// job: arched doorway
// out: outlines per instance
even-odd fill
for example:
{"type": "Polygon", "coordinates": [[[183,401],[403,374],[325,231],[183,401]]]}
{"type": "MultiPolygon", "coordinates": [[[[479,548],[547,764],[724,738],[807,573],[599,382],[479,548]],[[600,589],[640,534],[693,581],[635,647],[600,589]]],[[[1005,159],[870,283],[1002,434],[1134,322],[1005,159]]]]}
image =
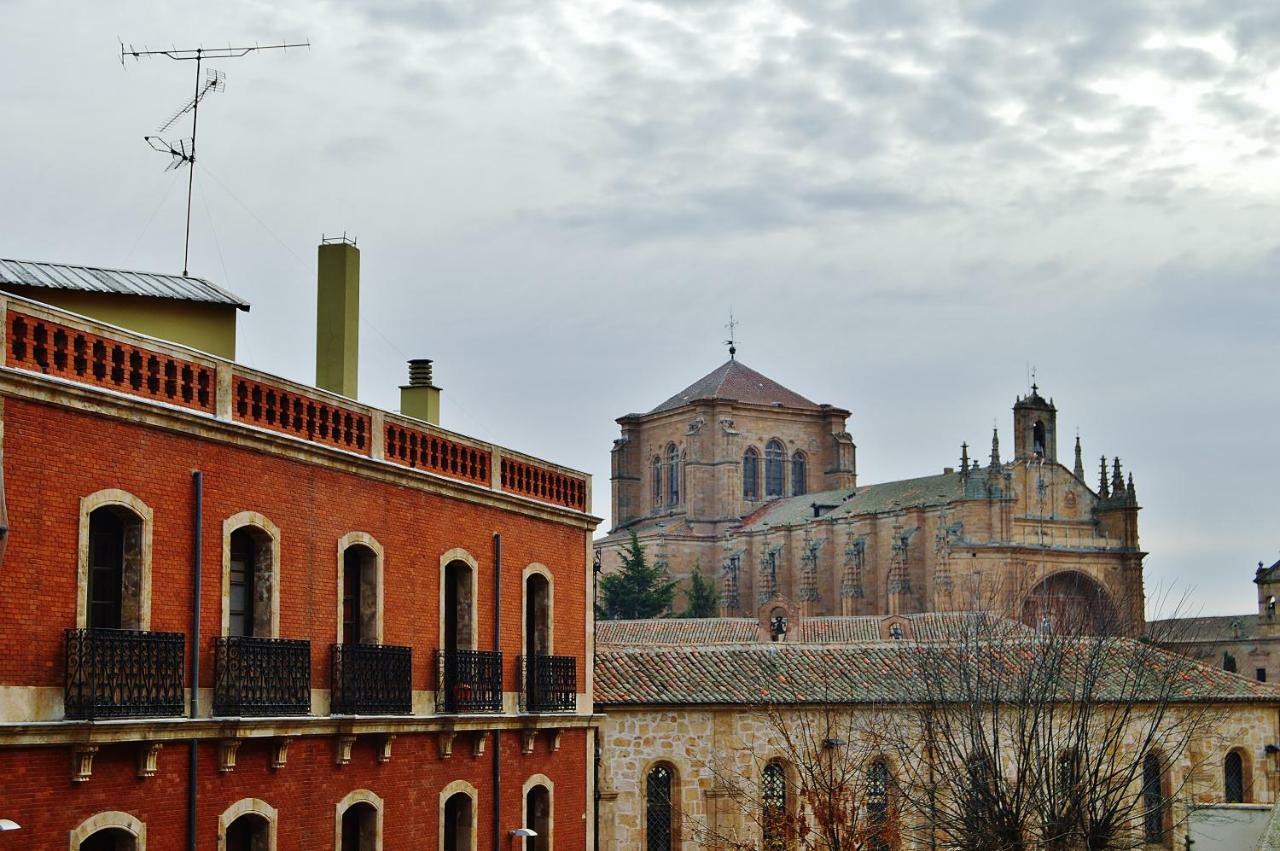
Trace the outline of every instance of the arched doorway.
{"type": "Polygon", "coordinates": [[[341,851],[377,851],[377,811],[371,803],[359,802],[348,807],[342,815],[341,838],[341,851]]]}
{"type": "Polygon", "coordinates": [[[122,829],[114,828],[108,828],[96,832],[80,842],[79,847],[80,851],[134,851],[137,847],[134,836],[122,829]]]}
{"type": "Polygon", "coordinates": [[[449,651],[475,649],[472,617],[473,597],[473,571],[470,565],[460,560],[454,560],[448,564],[445,570],[444,609],[444,650],[449,651]]]}
{"type": "Polygon", "coordinates": [[[442,851],[472,851],[473,805],[472,797],[465,792],[457,792],[447,799],[444,808],[443,841],[442,851]]]}
{"type": "Polygon", "coordinates": [[[525,684],[525,706],[535,711],[541,707],[541,697],[546,691],[548,670],[544,670],[545,662],[551,651],[550,623],[551,611],[550,586],[546,577],[539,573],[530,573],[525,580],[525,642],[524,651],[526,671],[525,684]]]}
{"type": "Polygon", "coordinates": [[[373,549],[362,544],[355,544],[344,549],[342,565],[342,644],[378,644],[378,582],[377,555],[373,549]]]}
{"type": "Polygon", "coordinates": [[[1061,634],[1105,634],[1119,631],[1122,626],[1118,621],[1116,610],[1104,588],[1096,581],[1077,571],[1064,571],[1047,577],[1035,586],[1023,601],[1022,622],[1033,629],[1061,634]]]}
{"type": "Polygon", "coordinates": [[[538,836],[526,839],[525,851],[552,851],[551,795],[547,787],[539,784],[530,788],[526,796],[526,813],[525,826],[532,829],[538,836]]]}

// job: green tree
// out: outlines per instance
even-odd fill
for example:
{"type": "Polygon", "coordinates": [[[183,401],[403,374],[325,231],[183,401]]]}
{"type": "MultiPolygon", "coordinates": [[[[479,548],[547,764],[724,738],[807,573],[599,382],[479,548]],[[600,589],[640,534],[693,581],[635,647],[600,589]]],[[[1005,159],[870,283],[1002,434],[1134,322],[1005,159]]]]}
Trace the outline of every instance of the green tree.
{"type": "Polygon", "coordinates": [[[636,534],[632,531],[629,547],[624,551],[621,569],[600,579],[601,602],[599,615],[606,619],[648,619],[660,617],[669,613],[673,602],[676,583],[668,579],[664,563],[649,564],[636,534]]]}
{"type": "Polygon", "coordinates": [[[704,578],[698,565],[694,569],[690,576],[690,583],[686,598],[687,606],[681,617],[690,618],[710,618],[718,616],[719,602],[719,593],[714,583],[704,578]]]}

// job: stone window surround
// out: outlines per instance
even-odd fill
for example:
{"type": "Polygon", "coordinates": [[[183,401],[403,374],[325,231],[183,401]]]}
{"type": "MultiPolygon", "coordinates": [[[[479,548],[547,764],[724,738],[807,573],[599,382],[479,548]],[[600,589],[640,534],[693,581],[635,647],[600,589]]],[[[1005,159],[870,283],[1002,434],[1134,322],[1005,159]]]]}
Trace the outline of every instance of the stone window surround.
{"type": "Polygon", "coordinates": [[[448,565],[454,562],[463,562],[471,568],[470,632],[469,642],[465,648],[459,641],[459,649],[476,649],[478,645],[477,635],[478,627],[477,613],[478,607],[479,570],[476,558],[464,548],[452,548],[441,555],[440,560],[438,616],[438,642],[437,647],[443,650],[445,646],[445,610],[447,571],[448,565]]]}
{"type": "Polygon", "coordinates": [[[539,841],[539,847],[554,851],[555,809],[555,798],[554,783],[543,774],[538,773],[530,776],[525,782],[522,788],[522,810],[521,827],[532,827],[527,809],[529,791],[538,786],[542,786],[548,791],[548,822],[550,829],[544,843],[539,841]]]}
{"type": "Polygon", "coordinates": [[[439,797],[439,842],[438,847],[444,851],[445,845],[445,815],[447,801],[457,793],[465,793],[471,800],[471,810],[470,851],[476,851],[478,840],[478,794],[476,788],[465,780],[455,780],[445,786],[441,791],[439,797]]]}
{"type": "MultiPolygon", "coordinates": [[[[774,755],[760,763],[759,777],[755,780],[763,793],[764,769],[771,764],[778,764],[782,769],[785,790],[784,807],[789,817],[793,817],[797,814],[802,803],[798,791],[800,787],[798,772],[790,761],[779,755],[774,755]]],[[[761,817],[759,826],[761,847],[767,847],[764,835],[764,819],[761,817]]]]}
{"type": "Polygon", "coordinates": [[[253,798],[244,798],[232,804],[219,816],[218,825],[217,851],[227,851],[227,831],[230,825],[243,815],[252,813],[260,816],[267,821],[267,851],[277,851],[277,831],[278,811],[261,799],[253,798]]]}
{"type": "Polygon", "coordinates": [[[353,546],[363,546],[372,551],[375,557],[375,644],[382,645],[384,640],[384,547],[370,534],[358,531],[352,531],[339,538],[337,544],[336,583],[336,644],[343,644],[343,584],[346,550],[353,546]]]}
{"type": "Polygon", "coordinates": [[[108,488],[80,498],[79,514],[77,565],[77,599],[76,606],[77,628],[84,629],[88,626],[89,563],[90,559],[89,544],[90,515],[97,509],[108,506],[122,507],[133,513],[142,522],[142,535],[138,583],[138,617],[134,628],[146,631],[150,630],[151,608],[151,573],[154,514],[152,509],[131,493],[120,489],[108,488]]]}
{"type": "Polygon", "coordinates": [[[120,830],[131,835],[134,839],[134,851],[146,851],[146,827],[144,823],[130,814],[119,811],[103,811],[88,818],[70,832],[70,851],[79,851],[81,843],[97,832],[106,829],[120,830]]]}
{"type": "Polygon", "coordinates": [[[1226,773],[1225,768],[1227,756],[1233,753],[1240,755],[1241,765],[1242,791],[1242,803],[1253,803],[1254,793],[1253,761],[1247,748],[1240,746],[1234,746],[1227,749],[1221,760],[1219,774],[1222,785],[1222,801],[1226,802],[1226,773]]]}
{"type": "Polygon", "coordinates": [[[378,795],[366,789],[358,789],[352,791],[336,804],[335,811],[335,851],[342,851],[342,823],[345,812],[352,806],[359,803],[366,803],[373,807],[375,812],[374,831],[374,851],[382,851],[383,845],[383,826],[384,802],[378,795]]]}
{"type": "Polygon", "coordinates": [[[228,636],[230,624],[230,580],[231,534],[244,527],[252,527],[270,539],[272,552],[271,587],[270,638],[279,638],[279,611],[281,595],[280,570],[280,529],[262,514],[251,511],[242,511],[223,520],[221,566],[221,636],[228,636]]]}
{"type": "Polygon", "coordinates": [[[533,575],[541,575],[547,582],[548,605],[547,618],[547,655],[554,655],[555,593],[555,587],[554,578],[550,570],[543,564],[535,562],[526,566],[522,572],[521,587],[522,600],[521,619],[521,636],[520,651],[522,655],[527,652],[529,636],[527,634],[529,600],[528,595],[528,578],[533,575]]]}

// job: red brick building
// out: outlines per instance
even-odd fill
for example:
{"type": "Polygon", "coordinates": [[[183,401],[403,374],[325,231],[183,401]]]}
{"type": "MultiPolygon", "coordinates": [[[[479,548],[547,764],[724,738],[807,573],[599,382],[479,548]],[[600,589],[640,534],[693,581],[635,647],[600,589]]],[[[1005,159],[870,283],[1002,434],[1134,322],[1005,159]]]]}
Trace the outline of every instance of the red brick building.
{"type": "Polygon", "coordinates": [[[590,483],[586,475],[189,349],[98,323],[26,299],[0,298],[0,405],[6,519],[0,582],[0,816],[22,827],[0,835],[0,849],[109,849],[113,851],[320,849],[591,849],[593,730],[590,483]],[[536,840],[511,835],[522,826],[538,832],[536,840]]]}

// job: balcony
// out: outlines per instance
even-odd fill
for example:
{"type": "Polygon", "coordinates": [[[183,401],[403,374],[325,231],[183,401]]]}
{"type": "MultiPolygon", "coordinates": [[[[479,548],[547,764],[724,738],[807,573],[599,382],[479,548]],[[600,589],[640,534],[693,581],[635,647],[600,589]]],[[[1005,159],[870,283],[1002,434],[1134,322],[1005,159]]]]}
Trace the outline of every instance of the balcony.
{"type": "Polygon", "coordinates": [[[480,712],[498,712],[502,710],[502,653],[497,651],[446,650],[436,652],[436,712],[452,714],[480,712]]]}
{"type": "Polygon", "coordinates": [[[412,713],[412,651],[407,647],[365,644],[334,644],[332,648],[331,713],[349,715],[387,715],[412,713]]]}
{"type": "Polygon", "coordinates": [[[215,638],[215,676],[213,710],[214,716],[280,716],[309,714],[311,705],[310,680],[310,645],[309,641],[232,636],[215,638]]]}
{"type": "Polygon", "coordinates": [[[69,629],[65,631],[66,671],[64,703],[66,719],[91,720],[102,718],[174,717],[183,715],[185,638],[182,634],[110,629],[69,629]]]}
{"type": "Polygon", "coordinates": [[[567,656],[538,655],[517,657],[519,678],[520,710],[526,712],[575,712],[577,708],[577,682],[576,657],[567,656]]]}

